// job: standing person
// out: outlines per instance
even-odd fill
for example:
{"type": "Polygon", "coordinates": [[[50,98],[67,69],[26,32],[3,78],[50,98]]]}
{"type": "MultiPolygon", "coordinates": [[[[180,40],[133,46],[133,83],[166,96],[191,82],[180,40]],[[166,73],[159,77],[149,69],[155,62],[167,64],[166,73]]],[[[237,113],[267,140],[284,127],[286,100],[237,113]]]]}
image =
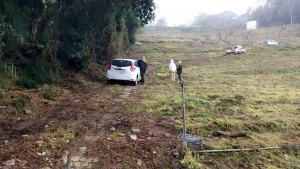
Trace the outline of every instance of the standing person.
{"type": "Polygon", "coordinates": [[[170,73],[171,81],[175,81],[175,76],[176,66],[173,59],[171,59],[170,62],[169,69],[170,73]]]}
{"type": "Polygon", "coordinates": [[[178,63],[177,72],[179,80],[182,81],[181,77],[182,71],[182,64],[181,66],[182,62],[180,60],[178,63]]]}
{"type": "Polygon", "coordinates": [[[140,69],[141,79],[141,83],[144,84],[145,82],[145,80],[144,75],[147,69],[147,65],[145,61],[145,57],[141,58],[143,59],[138,60],[138,65],[140,69]]]}

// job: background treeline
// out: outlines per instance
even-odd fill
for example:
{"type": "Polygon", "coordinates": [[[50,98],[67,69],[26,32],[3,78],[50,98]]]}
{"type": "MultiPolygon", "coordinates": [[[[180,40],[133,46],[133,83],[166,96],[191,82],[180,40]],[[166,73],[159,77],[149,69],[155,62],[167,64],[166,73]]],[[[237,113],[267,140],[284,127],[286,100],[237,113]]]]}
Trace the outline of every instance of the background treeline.
{"type": "Polygon", "coordinates": [[[202,13],[197,16],[196,19],[191,26],[192,27],[199,27],[203,29],[204,30],[222,30],[230,28],[241,29],[243,29],[245,26],[246,21],[247,23],[247,16],[246,14],[238,16],[236,13],[229,11],[224,11],[224,12],[217,14],[209,15],[205,13],[202,13]]]}
{"type": "Polygon", "coordinates": [[[20,77],[17,81],[18,84],[28,87],[35,87],[39,84],[54,82],[68,70],[72,70],[77,71],[87,66],[93,57],[103,61],[108,61],[117,56],[122,54],[123,51],[135,42],[135,34],[138,28],[145,25],[154,18],[154,0],[62,0],[0,0],[0,63],[13,63],[17,66],[20,77]]]}
{"type": "Polygon", "coordinates": [[[259,24],[260,27],[278,26],[279,25],[293,24],[300,23],[300,0],[267,0],[265,5],[261,6],[254,10],[250,11],[248,11],[249,19],[250,20],[257,20],[259,24]]]}
{"type": "Polygon", "coordinates": [[[198,27],[203,29],[201,30],[211,30],[215,31],[228,29],[237,30],[239,29],[243,31],[246,27],[246,22],[256,20],[259,27],[267,27],[284,25],[291,24],[300,24],[300,0],[265,0],[264,4],[255,9],[249,9],[246,13],[242,15],[238,15],[234,13],[229,11],[225,11],[221,13],[217,14],[210,15],[203,13],[197,16],[191,27],[198,27]]]}

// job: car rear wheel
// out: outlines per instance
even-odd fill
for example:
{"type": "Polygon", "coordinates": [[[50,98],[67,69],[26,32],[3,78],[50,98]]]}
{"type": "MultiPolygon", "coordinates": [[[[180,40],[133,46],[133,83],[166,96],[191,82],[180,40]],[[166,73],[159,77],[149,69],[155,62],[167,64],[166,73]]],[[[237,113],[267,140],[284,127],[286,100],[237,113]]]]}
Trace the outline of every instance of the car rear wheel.
{"type": "Polygon", "coordinates": [[[114,82],[111,80],[107,80],[107,84],[112,84],[114,82]]]}

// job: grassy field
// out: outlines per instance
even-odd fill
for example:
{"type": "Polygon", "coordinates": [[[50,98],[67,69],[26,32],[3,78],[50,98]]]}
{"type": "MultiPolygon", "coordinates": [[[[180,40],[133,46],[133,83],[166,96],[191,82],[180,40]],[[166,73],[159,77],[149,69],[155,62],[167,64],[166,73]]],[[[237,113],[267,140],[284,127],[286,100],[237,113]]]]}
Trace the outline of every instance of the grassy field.
{"type": "Polygon", "coordinates": [[[178,132],[181,128],[181,107],[182,103],[180,81],[172,82],[169,79],[168,63],[171,58],[177,63],[180,59],[183,63],[183,79],[186,83],[185,88],[187,119],[187,129],[188,133],[206,137],[205,144],[215,149],[257,148],[281,146],[283,149],[248,152],[238,152],[211,154],[200,154],[187,152],[181,162],[189,168],[300,168],[300,83],[300,38],[299,25],[282,28],[278,27],[251,31],[249,40],[244,40],[248,33],[246,31],[234,33],[222,40],[215,34],[196,33],[190,32],[166,32],[162,30],[145,30],[138,36],[138,40],[144,44],[135,48],[137,55],[145,55],[150,67],[146,75],[147,79],[146,85],[141,86],[145,97],[139,104],[138,109],[133,111],[145,110],[150,113],[156,113],[171,117],[178,122],[178,132]],[[248,51],[245,55],[221,56],[224,51],[232,46],[242,43],[248,51]],[[232,138],[215,136],[217,130],[234,132],[247,131],[248,137],[232,138]],[[262,46],[259,41],[272,38],[282,43],[278,46],[262,46]]]}

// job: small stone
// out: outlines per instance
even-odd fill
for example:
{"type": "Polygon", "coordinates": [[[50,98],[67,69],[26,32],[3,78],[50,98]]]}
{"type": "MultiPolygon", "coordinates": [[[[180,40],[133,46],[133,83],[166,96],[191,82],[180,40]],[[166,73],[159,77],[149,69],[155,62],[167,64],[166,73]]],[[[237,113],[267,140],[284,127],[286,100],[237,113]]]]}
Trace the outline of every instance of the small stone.
{"type": "Polygon", "coordinates": [[[7,140],[5,140],[4,143],[6,145],[10,142],[7,140]]]}
{"type": "Polygon", "coordinates": [[[113,140],[111,138],[107,138],[107,140],[113,140]]]}
{"type": "Polygon", "coordinates": [[[46,125],[43,127],[47,128],[50,126],[46,125]]]}
{"type": "Polygon", "coordinates": [[[133,140],[137,140],[137,136],[135,135],[130,135],[130,138],[133,140]]]}
{"type": "Polygon", "coordinates": [[[141,167],[142,166],[142,162],[139,158],[137,161],[138,167],[141,167]]]}
{"type": "Polygon", "coordinates": [[[154,155],[158,153],[155,151],[152,152],[154,155]]]}
{"type": "Polygon", "coordinates": [[[174,154],[175,157],[178,157],[179,155],[180,154],[176,151],[174,154]]]}
{"type": "Polygon", "coordinates": [[[8,107],[4,106],[0,106],[0,109],[6,109],[8,107]]]}
{"type": "Polygon", "coordinates": [[[28,114],[32,114],[32,111],[30,110],[25,110],[25,112],[24,110],[25,114],[30,115],[28,114]]]}
{"type": "Polygon", "coordinates": [[[37,152],[37,155],[41,156],[45,156],[46,154],[46,152],[42,152],[42,153],[37,152]]]}
{"type": "Polygon", "coordinates": [[[286,154],[285,153],[284,157],[287,162],[289,160],[289,156],[286,154]]]}
{"type": "Polygon", "coordinates": [[[140,129],[136,129],[132,128],[132,131],[135,133],[140,133],[141,132],[140,129]]]}
{"type": "Polygon", "coordinates": [[[149,141],[153,139],[151,137],[147,137],[148,142],[149,141]]]}
{"type": "Polygon", "coordinates": [[[9,166],[14,166],[16,162],[16,160],[14,159],[10,159],[12,160],[9,160],[3,163],[4,165],[9,166]]]}
{"type": "Polygon", "coordinates": [[[115,132],[116,131],[115,127],[113,127],[110,129],[111,132],[115,132]]]}
{"type": "Polygon", "coordinates": [[[80,160],[80,156],[72,156],[71,159],[72,162],[78,162],[80,160]]]}
{"type": "Polygon", "coordinates": [[[87,148],[88,147],[80,147],[79,149],[81,154],[84,154],[86,152],[87,148]]]}
{"type": "Polygon", "coordinates": [[[78,103],[80,100],[75,100],[74,102],[78,103]]]}
{"type": "Polygon", "coordinates": [[[168,138],[171,136],[170,133],[165,133],[164,136],[168,138]]]}
{"type": "Polygon", "coordinates": [[[273,160],[269,159],[266,161],[270,162],[273,160]]]}

